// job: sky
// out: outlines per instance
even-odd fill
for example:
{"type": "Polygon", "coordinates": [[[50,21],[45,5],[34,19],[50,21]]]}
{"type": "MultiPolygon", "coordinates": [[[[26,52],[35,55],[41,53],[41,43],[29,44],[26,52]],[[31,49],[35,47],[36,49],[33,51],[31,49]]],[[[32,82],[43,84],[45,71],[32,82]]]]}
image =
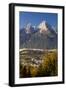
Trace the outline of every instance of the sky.
{"type": "Polygon", "coordinates": [[[19,15],[19,27],[20,29],[25,27],[28,23],[31,23],[32,26],[36,26],[39,25],[43,20],[44,22],[44,20],[55,28],[57,28],[57,21],[58,23],[57,19],[58,21],[58,17],[56,13],[44,13],[30,12],[20,12],[19,15]]]}

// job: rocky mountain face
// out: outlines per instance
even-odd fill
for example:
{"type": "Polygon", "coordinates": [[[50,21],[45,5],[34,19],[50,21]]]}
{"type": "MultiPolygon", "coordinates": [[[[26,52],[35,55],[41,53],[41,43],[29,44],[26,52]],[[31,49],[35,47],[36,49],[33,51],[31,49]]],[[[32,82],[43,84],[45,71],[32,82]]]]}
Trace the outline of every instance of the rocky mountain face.
{"type": "Polygon", "coordinates": [[[30,48],[43,49],[56,49],[57,47],[57,36],[58,36],[56,31],[52,28],[53,27],[46,22],[47,21],[43,21],[36,27],[32,26],[29,22],[29,25],[28,23],[26,27],[21,29],[20,32],[20,48],[30,48]]]}

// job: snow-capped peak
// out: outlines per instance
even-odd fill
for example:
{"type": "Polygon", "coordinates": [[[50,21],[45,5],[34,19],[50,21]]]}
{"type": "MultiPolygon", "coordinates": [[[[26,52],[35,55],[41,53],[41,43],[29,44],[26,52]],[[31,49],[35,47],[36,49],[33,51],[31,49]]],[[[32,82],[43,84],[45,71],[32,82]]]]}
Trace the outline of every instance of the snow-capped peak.
{"type": "Polygon", "coordinates": [[[31,27],[32,29],[31,23],[29,23],[27,24],[25,30],[26,28],[26,33],[31,33],[31,27]]]}
{"type": "Polygon", "coordinates": [[[39,30],[40,28],[40,33],[44,33],[43,32],[48,30],[47,23],[46,21],[42,21],[38,26],[39,30]]]}

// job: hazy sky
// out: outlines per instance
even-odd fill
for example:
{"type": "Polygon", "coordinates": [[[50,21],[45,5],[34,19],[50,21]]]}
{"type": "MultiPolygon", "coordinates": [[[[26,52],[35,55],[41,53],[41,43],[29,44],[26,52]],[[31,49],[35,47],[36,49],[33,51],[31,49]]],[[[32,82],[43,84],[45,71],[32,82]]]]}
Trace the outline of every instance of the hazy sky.
{"type": "Polygon", "coordinates": [[[57,27],[57,24],[58,20],[57,22],[58,18],[57,14],[53,13],[44,13],[30,12],[20,12],[19,15],[19,28],[23,28],[24,27],[29,23],[30,23],[34,26],[36,26],[40,24],[43,20],[47,21],[48,23],[54,27],[57,27]]]}

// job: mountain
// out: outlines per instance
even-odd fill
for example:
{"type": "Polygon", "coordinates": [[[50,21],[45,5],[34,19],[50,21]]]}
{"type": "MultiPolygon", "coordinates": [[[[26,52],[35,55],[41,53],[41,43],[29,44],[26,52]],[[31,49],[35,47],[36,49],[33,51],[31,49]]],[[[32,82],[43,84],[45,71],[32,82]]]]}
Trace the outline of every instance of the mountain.
{"type": "Polygon", "coordinates": [[[25,28],[20,29],[19,36],[20,34],[20,47],[24,44],[22,43],[26,43],[37,30],[37,28],[35,31],[35,27],[34,27],[29,23],[28,23],[25,28]]]}
{"type": "Polygon", "coordinates": [[[31,34],[35,32],[34,27],[30,24],[32,23],[28,23],[26,26],[25,31],[27,34],[31,34]]]}
{"type": "Polygon", "coordinates": [[[57,32],[53,29],[51,25],[50,25],[45,21],[43,21],[35,28],[30,24],[27,25],[26,28],[22,29],[24,30],[19,30],[21,31],[20,34],[20,48],[30,48],[43,49],[53,49],[57,48],[57,32]]]}

